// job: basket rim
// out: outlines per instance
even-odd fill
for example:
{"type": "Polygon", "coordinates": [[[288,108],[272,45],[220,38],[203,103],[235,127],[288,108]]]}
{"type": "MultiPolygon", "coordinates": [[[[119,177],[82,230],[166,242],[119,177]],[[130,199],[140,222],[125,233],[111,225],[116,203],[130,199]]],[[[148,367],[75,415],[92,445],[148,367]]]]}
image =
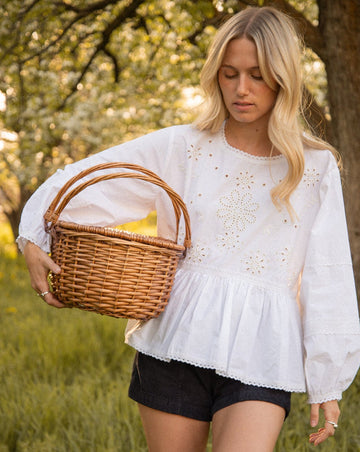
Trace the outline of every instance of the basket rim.
{"type": "Polygon", "coordinates": [[[185,252],[186,247],[172,240],[157,236],[149,236],[110,227],[84,225],[60,220],[52,226],[52,229],[56,230],[60,228],[71,230],[75,232],[81,232],[101,235],[105,237],[123,239],[140,243],[159,247],[181,252],[185,252]]]}

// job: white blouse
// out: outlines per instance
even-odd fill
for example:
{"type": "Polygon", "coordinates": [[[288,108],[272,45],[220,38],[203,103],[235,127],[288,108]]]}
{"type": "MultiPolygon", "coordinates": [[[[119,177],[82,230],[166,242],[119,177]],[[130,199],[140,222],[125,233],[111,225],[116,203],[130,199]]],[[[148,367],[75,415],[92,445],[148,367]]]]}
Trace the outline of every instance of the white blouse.
{"type": "MultiPolygon", "coordinates": [[[[252,156],[227,144],[223,127],[217,135],[199,131],[189,125],[163,129],[99,153],[59,170],[38,189],[25,206],[22,217],[18,242],[21,250],[28,239],[48,252],[50,248],[50,236],[44,232],[43,216],[54,196],[67,180],[81,170],[99,163],[118,161],[135,163],[154,171],[170,185],[185,201],[191,218],[192,245],[177,271],[171,297],[165,310],[158,318],[142,323],[130,321],[127,329],[126,342],[139,351],[163,360],[175,359],[202,367],[215,369],[217,373],[255,385],[295,392],[308,392],[310,404],[339,399],[356,375],[360,360],[360,332],[356,296],[340,179],[335,159],[329,151],[305,150],[305,170],[302,180],[290,199],[298,217],[293,222],[285,208],[279,212],[271,202],[270,191],[287,173],[287,161],[282,155],[270,158],[252,156]]],[[[161,189],[143,181],[118,179],[100,183],[90,187],[71,200],[61,216],[63,220],[85,224],[114,226],[143,218],[155,208],[158,213],[158,236],[174,238],[175,224],[171,203],[161,189]]],[[[179,242],[184,239],[184,227],[181,223],[179,242]]]]}

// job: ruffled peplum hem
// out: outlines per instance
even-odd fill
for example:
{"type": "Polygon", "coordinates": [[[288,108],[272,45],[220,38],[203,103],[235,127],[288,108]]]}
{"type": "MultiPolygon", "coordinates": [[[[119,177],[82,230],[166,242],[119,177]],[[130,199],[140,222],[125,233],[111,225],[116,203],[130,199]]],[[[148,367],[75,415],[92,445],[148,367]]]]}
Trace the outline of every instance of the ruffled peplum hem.
{"type": "Polygon", "coordinates": [[[160,316],[145,323],[139,328],[132,331],[129,324],[126,342],[139,351],[162,360],[176,360],[189,363],[200,367],[215,369],[218,374],[239,380],[244,383],[294,392],[306,392],[303,364],[302,333],[299,309],[294,294],[286,288],[265,288],[240,275],[236,278],[232,275],[228,277],[218,275],[214,272],[207,273],[181,268],[177,272],[170,300],[165,310],[160,316]]]}

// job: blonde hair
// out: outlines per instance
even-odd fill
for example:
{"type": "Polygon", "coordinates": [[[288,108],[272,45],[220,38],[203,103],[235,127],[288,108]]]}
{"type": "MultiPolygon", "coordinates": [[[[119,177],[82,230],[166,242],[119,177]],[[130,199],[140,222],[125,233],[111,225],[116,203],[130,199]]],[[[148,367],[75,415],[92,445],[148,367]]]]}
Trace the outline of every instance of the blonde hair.
{"type": "Polygon", "coordinates": [[[286,157],[288,164],[288,172],[284,178],[271,192],[271,197],[275,206],[280,210],[282,205],[286,207],[292,218],[296,215],[291,205],[290,200],[291,195],[299,183],[304,173],[304,145],[317,149],[330,149],[338,157],[335,150],[327,143],[314,136],[309,132],[305,135],[301,117],[304,121],[302,101],[303,97],[303,85],[300,61],[302,48],[300,39],[295,30],[292,20],[281,12],[271,7],[250,7],[236,14],[220,27],[210,47],[207,59],[203,67],[200,77],[200,82],[205,95],[205,99],[202,111],[195,122],[198,129],[216,132],[220,129],[224,121],[229,115],[224,103],[218,81],[218,71],[222,63],[227,46],[230,41],[244,37],[254,42],[257,50],[260,71],[265,82],[270,88],[277,92],[277,98],[270,117],[268,127],[268,135],[273,147],[286,157]]]}

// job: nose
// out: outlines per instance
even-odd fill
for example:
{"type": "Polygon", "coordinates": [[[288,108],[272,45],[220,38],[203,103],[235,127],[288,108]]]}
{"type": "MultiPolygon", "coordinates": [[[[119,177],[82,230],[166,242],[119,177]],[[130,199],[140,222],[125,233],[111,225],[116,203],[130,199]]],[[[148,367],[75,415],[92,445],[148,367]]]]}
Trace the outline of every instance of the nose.
{"type": "Polygon", "coordinates": [[[249,92],[249,81],[247,76],[245,75],[247,74],[240,74],[238,80],[237,89],[237,93],[239,96],[243,96],[248,94],[249,92]]]}

